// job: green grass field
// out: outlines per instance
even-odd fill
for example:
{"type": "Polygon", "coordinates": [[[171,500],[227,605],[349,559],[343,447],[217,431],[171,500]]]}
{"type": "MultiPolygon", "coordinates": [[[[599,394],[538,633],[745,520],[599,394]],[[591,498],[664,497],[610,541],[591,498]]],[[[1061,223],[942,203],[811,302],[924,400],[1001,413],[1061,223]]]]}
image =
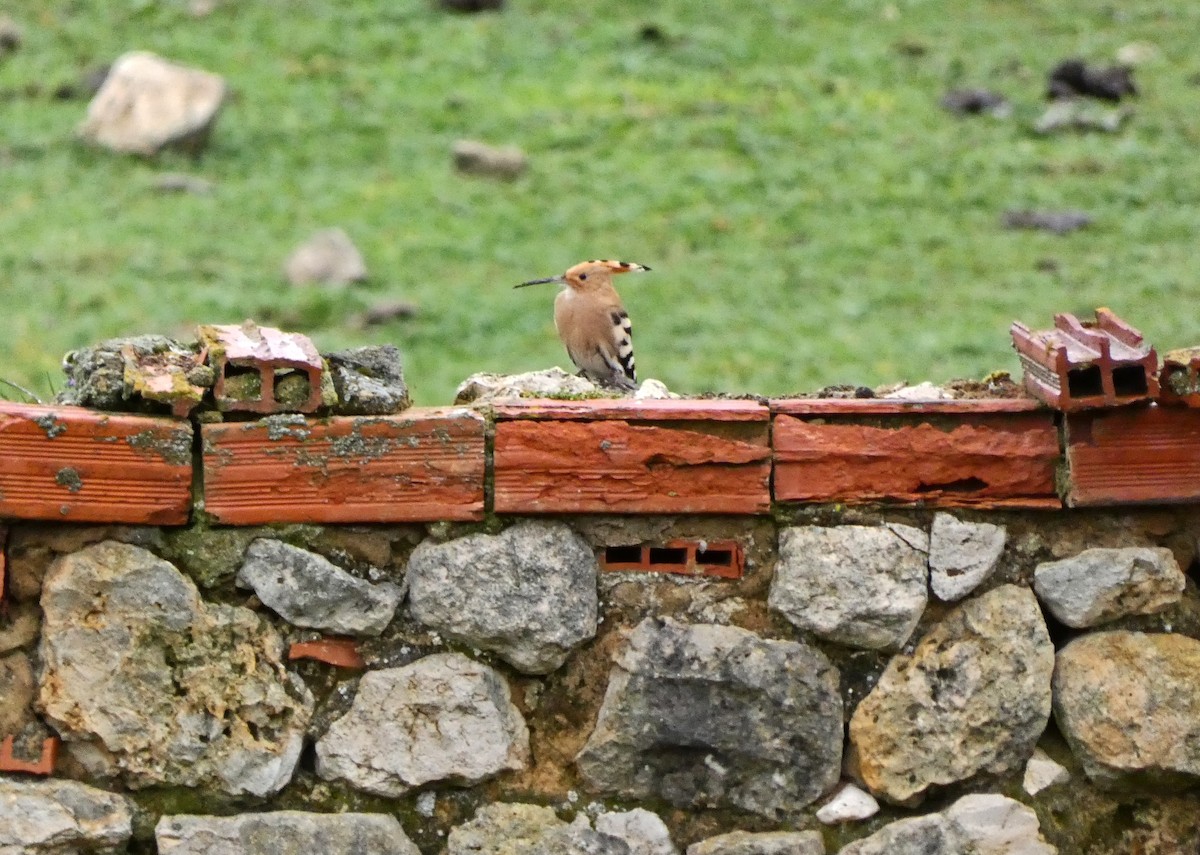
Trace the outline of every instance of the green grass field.
{"type": "Polygon", "coordinates": [[[513,291],[511,285],[592,257],[628,258],[654,267],[651,274],[617,280],[634,323],[639,371],[681,391],[785,393],[838,383],[940,380],[1017,367],[1006,330],[1013,319],[1048,327],[1052,313],[1111,306],[1163,349],[1200,342],[1193,301],[1200,290],[1200,5],[1192,0],[1021,0],[808,2],[511,0],[503,13],[456,17],[425,0],[227,0],[202,20],[189,17],[185,0],[9,0],[1,5],[25,29],[22,47],[0,63],[0,376],[48,395],[63,351],[104,338],[147,331],[188,336],[195,323],[255,320],[309,333],[321,349],[388,341],[404,350],[409,383],[419,404],[445,403],[466,374],[569,365],[552,329],[550,288],[513,291]],[[87,149],[72,138],[86,103],[53,99],[54,87],[130,49],[144,49],[224,75],[235,91],[202,161],[175,155],[153,162],[87,149]],[[1068,55],[1106,62],[1131,42],[1146,42],[1154,55],[1137,69],[1136,115],[1120,134],[1034,136],[1047,70],[1068,55]],[[291,248],[319,227],[344,226],[366,257],[372,281],[346,290],[294,289],[283,282],[279,267],[291,248]],[[511,185],[456,175],[448,151],[462,136],[524,147],[532,168],[511,185]],[[1066,236],[1003,230],[999,215],[1012,207],[1079,208],[1096,217],[1092,228],[1066,236]],[[953,85],[984,85],[1005,93],[1016,107],[1010,119],[957,119],[938,108],[941,93],[953,85]],[[420,317],[362,331],[349,328],[349,318],[384,299],[409,299],[420,305],[420,317]],[[159,194],[150,187],[161,171],[187,171],[216,182],[211,195],[159,194]]]}

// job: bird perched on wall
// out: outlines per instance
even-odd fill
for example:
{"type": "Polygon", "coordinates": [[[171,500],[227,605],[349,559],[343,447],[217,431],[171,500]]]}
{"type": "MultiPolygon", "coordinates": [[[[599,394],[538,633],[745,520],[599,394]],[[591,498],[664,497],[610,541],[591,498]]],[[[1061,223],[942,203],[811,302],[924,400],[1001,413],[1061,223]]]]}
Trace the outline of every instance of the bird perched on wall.
{"type": "Polygon", "coordinates": [[[573,265],[563,275],[524,282],[514,287],[556,282],[564,287],[556,297],[554,317],[556,329],[571,359],[585,377],[603,385],[632,389],[637,387],[631,323],[611,280],[614,274],[650,271],[648,267],[635,263],[612,260],[592,260],[573,265]]]}

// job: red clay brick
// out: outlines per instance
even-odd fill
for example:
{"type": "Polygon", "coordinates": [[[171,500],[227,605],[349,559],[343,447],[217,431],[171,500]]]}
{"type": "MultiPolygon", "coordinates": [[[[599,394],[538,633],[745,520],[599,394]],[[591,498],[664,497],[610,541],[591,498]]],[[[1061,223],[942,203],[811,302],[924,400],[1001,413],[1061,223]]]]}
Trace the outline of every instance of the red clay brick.
{"type": "Polygon", "coordinates": [[[359,651],[357,642],[351,639],[331,638],[323,638],[317,640],[294,643],[290,645],[288,657],[291,662],[300,659],[311,659],[342,668],[361,670],[367,666],[359,651]]]}
{"type": "Polygon", "coordinates": [[[0,518],[172,525],[187,523],[191,499],[192,453],[192,428],[188,422],[132,415],[104,413],[76,407],[0,403],[0,518]]]}
{"type": "Polygon", "coordinates": [[[60,742],[57,736],[44,739],[41,755],[37,761],[30,762],[18,759],[13,756],[15,738],[9,734],[0,745],[0,772],[20,772],[44,776],[52,775],[55,766],[60,742]]]}
{"type": "Polygon", "coordinates": [[[484,420],[478,413],[461,409],[414,409],[397,416],[343,417],[320,420],[278,417],[253,422],[206,425],[202,428],[205,510],[220,523],[238,525],[284,522],[344,523],[477,520],[483,517],[485,461],[484,420]]]}
{"type": "Polygon", "coordinates": [[[774,488],[776,501],[859,503],[889,501],[941,506],[1020,507],[1062,507],[1055,490],[1055,475],[1060,456],[1055,414],[1028,400],[998,400],[923,402],[867,401],[772,401],[775,459],[774,488]]]}
{"type": "Polygon", "coordinates": [[[1067,504],[1074,507],[1138,504],[1163,504],[1195,502],[1200,500],[1200,411],[1191,408],[1151,406],[1069,414],[1066,419],[1068,473],[1067,504]]]}
{"type": "Polygon", "coordinates": [[[595,400],[574,402],[540,401],[498,406],[494,456],[495,511],[502,513],[690,513],[755,514],[769,511],[770,447],[767,407],[752,401],[702,400],[637,401],[629,400],[595,400]]]}
{"type": "Polygon", "coordinates": [[[744,567],[744,550],[739,542],[732,540],[706,541],[676,539],[665,542],[661,547],[643,544],[625,547],[611,547],[607,549],[601,563],[601,570],[607,572],[648,572],[736,579],[742,578],[744,567]],[[664,559],[661,553],[680,553],[678,560],[664,559]],[[626,560],[624,555],[618,553],[636,552],[636,560],[626,560]],[[720,556],[728,557],[728,563],[718,563],[712,559],[720,556]]]}

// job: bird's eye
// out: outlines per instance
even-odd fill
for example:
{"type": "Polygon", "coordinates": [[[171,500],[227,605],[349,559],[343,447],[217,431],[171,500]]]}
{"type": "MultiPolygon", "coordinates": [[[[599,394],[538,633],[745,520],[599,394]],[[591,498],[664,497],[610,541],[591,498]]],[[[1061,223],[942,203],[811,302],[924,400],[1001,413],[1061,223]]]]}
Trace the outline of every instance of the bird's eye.
{"type": "Polygon", "coordinates": [[[580,274],[579,277],[580,280],[586,280],[587,278],[587,274],[580,274]]]}

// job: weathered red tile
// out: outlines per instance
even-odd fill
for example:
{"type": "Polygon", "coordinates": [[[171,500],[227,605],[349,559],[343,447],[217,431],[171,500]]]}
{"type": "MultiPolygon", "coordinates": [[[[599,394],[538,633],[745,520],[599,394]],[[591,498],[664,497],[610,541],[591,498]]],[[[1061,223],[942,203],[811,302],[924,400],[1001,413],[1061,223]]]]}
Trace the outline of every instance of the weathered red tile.
{"type": "Polygon", "coordinates": [[[473,411],[461,409],[414,409],[397,416],[343,417],[319,420],[277,416],[254,422],[216,424],[203,426],[204,509],[220,523],[238,525],[280,522],[391,522],[482,519],[484,506],[485,447],[483,417],[473,411]]]}
{"type": "Polygon", "coordinates": [[[1182,407],[1148,406],[1071,414],[1066,419],[1068,482],[1066,493],[1067,504],[1073,507],[1135,504],[1165,504],[1197,502],[1200,498],[1200,410],[1182,407]]]}
{"type": "Polygon", "coordinates": [[[0,772],[19,772],[44,776],[52,775],[56,762],[60,741],[58,737],[47,737],[43,742],[41,754],[37,761],[25,761],[14,757],[14,736],[8,735],[0,744],[0,772]]]}
{"type": "Polygon", "coordinates": [[[0,518],[172,525],[187,523],[191,500],[192,430],[190,423],[168,419],[106,413],[75,407],[0,403],[0,518]]]}
{"type": "Polygon", "coordinates": [[[694,513],[755,514],[769,511],[770,447],[767,407],[752,401],[702,400],[637,401],[631,400],[596,400],[575,402],[537,401],[497,406],[494,457],[495,511],[503,513],[694,513]]]}
{"type": "Polygon", "coordinates": [[[354,639],[334,638],[323,638],[311,641],[297,642],[290,645],[288,657],[291,662],[300,659],[310,659],[343,668],[359,670],[365,668],[366,664],[359,651],[358,644],[354,639]]]}
{"type": "Polygon", "coordinates": [[[936,506],[1061,507],[1054,484],[1060,453],[1055,414],[1027,400],[900,402],[869,400],[773,400],[774,494],[777,501],[855,503],[885,501],[916,503],[936,506]]]}

